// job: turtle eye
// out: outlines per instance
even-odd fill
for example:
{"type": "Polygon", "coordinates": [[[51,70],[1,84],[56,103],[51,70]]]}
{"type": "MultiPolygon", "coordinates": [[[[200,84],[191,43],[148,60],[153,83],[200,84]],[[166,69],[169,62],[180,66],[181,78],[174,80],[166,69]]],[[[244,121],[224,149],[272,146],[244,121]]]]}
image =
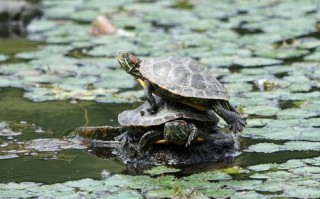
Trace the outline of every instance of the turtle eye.
{"type": "Polygon", "coordinates": [[[129,54],[127,53],[123,53],[122,56],[124,58],[128,58],[129,56],[129,54]]]}

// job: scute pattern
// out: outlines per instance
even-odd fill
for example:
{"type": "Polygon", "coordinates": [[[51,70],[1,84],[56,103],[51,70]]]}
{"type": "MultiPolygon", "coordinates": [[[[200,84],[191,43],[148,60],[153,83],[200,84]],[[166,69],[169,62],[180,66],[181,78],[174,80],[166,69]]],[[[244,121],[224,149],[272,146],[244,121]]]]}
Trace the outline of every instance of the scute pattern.
{"type": "Polygon", "coordinates": [[[172,93],[184,97],[192,97],[208,99],[214,99],[229,100],[230,97],[227,90],[225,88],[219,81],[210,75],[208,71],[198,66],[197,63],[190,59],[186,58],[176,57],[170,56],[166,57],[151,59],[147,59],[142,62],[139,70],[144,77],[153,83],[159,85],[163,89],[167,90],[172,93]]]}
{"type": "Polygon", "coordinates": [[[155,126],[160,125],[172,120],[179,119],[186,119],[199,121],[208,123],[209,124],[217,124],[219,119],[216,116],[213,111],[209,111],[206,113],[198,111],[193,109],[188,106],[170,101],[166,101],[159,97],[154,95],[155,98],[158,105],[158,110],[157,114],[150,114],[147,110],[150,106],[148,102],[145,102],[144,104],[133,110],[127,111],[122,112],[118,117],[118,121],[120,125],[125,126],[138,126],[142,127],[155,126]],[[144,114],[140,114],[143,110],[144,114]]]}

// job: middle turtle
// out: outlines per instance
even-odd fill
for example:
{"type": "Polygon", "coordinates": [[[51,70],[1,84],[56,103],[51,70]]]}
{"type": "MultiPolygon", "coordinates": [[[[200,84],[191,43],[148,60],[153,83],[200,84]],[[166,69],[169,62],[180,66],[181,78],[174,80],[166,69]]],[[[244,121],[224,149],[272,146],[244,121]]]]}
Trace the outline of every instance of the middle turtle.
{"type": "Polygon", "coordinates": [[[241,116],[229,102],[230,97],[227,90],[225,88],[220,82],[209,74],[209,72],[204,69],[199,67],[193,60],[186,58],[173,56],[142,60],[126,52],[124,53],[119,53],[117,58],[119,63],[126,71],[128,73],[135,77],[145,89],[145,94],[151,106],[151,112],[156,112],[158,107],[152,94],[153,92],[157,95],[192,107],[200,111],[213,110],[222,118],[227,122],[231,131],[236,132],[242,131],[244,126],[247,124],[245,118],[241,116]]]}

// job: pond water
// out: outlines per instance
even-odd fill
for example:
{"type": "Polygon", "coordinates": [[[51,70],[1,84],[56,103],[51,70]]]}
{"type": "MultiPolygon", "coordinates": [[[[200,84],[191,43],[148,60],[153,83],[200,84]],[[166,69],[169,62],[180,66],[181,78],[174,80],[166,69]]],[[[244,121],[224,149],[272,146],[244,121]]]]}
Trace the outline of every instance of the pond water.
{"type": "MultiPolygon", "coordinates": [[[[26,37],[14,35],[0,39],[0,197],[55,197],[64,196],[69,198],[88,197],[138,198],[147,197],[159,198],[163,197],[234,198],[268,198],[272,197],[297,198],[318,198],[320,194],[320,71],[320,45],[319,22],[320,6],[318,0],[276,1],[265,2],[252,0],[226,1],[189,1],[185,0],[143,1],[120,0],[116,1],[86,1],[82,0],[64,1],[45,0],[35,3],[45,12],[42,17],[31,21],[27,28],[26,37]],[[70,135],[75,128],[82,126],[117,125],[117,115],[123,111],[137,107],[143,102],[143,91],[135,81],[119,67],[114,55],[120,50],[127,50],[142,58],[173,55],[192,57],[223,83],[230,92],[231,102],[248,115],[248,126],[238,136],[241,152],[238,156],[213,164],[189,165],[177,168],[159,167],[146,171],[143,175],[132,165],[124,165],[120,159],[105,151],[98,157],[70,135]],[[113,34],[94,37],[87,34],[90,24],[99,14],[107,14],[117,29],[113,34]]],[[[225,128],[225,124],[221,119],[220,126],[225,128]]]]}

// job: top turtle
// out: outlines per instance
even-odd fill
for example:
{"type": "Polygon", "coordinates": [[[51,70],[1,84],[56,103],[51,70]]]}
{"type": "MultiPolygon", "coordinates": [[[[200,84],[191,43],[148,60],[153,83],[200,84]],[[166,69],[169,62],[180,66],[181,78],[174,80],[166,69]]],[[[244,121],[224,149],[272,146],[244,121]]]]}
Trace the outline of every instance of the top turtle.
{"type": "Polygon", "coordinates": [[[188,105],[198,110],[203,111],[212,109],[222,118],[227,122],[231,131],[236,132],[242,131],[244,126],[247,124],[245,118],[239,115],[239,113],[230,105],[229,100],[230,96],[224,86],[215,78],[210,75],[208,71],[198,66],[198,64],[191,59],[187,58],[173,56],[142,60],[126,52],[124,53],[119,53],[117,58],[120,65],[130,74],[136,78],[145,89],[145,95],[151,106],[151,112],[157,112],[157,105],[152,94],[153,93],[159,96],[181,103],[188,105]]]}

